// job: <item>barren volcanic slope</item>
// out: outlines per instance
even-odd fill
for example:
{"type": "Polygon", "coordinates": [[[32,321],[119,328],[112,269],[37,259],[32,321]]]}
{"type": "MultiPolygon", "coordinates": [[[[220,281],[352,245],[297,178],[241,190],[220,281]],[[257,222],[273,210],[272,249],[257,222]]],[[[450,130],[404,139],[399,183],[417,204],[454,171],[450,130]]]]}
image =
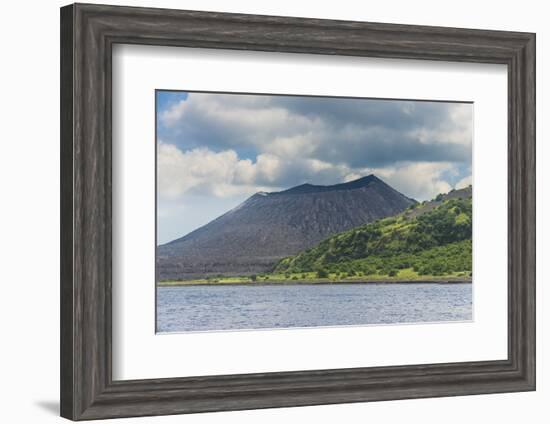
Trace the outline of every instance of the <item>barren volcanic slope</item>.
{"type": "Polygon", "coordinates": [[[228,275],[243,275],[270,271],[278,260],[313,246],[328,236],[385,217],[397,214],[415,202],[398,192],[375,176],[371,175],[351,182],[329,186],[320,186],[305,184],[280,192],[266,193],[257,193],[235,208],[183,237],[157,247],[157,270],[159,280],[200,278],[219,274],[228,275]]]}

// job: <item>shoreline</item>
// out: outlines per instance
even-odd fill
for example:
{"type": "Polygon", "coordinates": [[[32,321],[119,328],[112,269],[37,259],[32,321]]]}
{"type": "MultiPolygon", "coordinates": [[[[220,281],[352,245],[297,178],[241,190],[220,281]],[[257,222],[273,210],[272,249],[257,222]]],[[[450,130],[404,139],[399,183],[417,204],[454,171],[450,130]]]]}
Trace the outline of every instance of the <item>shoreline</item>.
{"type": "Polygon", "coordinates": [[[205,281],[203,282],[194,280],[186,281],[161,281],[156,283],[156,287],[170,287],[193,286],[278,286],[323,285],[355,284],[360,285],[389,284],[472,284],[472,279],[459,277],[444,277],[442,278],[423,278],[414,280],[406,279],[383,279],[361,280],[304,280],[303,282],[283,280],[284,281],[270,281],[242,282],[244,281],[218,283],[205,281]]]}

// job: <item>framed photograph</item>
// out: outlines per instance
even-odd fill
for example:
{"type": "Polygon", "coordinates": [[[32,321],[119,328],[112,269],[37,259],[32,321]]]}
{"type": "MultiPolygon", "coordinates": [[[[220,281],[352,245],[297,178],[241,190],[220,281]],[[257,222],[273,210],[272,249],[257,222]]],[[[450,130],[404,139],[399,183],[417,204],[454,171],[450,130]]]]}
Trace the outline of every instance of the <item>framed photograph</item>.
{"type": "Polygon", "coordinates": [[[78,420],[525,391],[535,390],[535,34],[527,33],[80,4],[61,8],[61,415],[78,420]]]}
{"type": "Polygon", "coordinates": [[[472,164],[473,104],[456,102],[202,92],[157,90],[156,94],[157,150],[157,302],[156,329],[158,333],[228,330],[322,327],[423,322],[472,321],[472,164]]]}

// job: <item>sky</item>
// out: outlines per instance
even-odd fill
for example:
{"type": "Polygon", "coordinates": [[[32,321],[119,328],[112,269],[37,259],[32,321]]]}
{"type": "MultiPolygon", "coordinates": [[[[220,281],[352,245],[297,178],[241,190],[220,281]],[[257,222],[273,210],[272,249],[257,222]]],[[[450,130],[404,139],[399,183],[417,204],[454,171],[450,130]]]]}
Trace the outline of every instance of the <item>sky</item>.
{"type": "Polygon", "coordinates": [[[430,199],[441,193],[471,185],[471,169],[473,104],[462,103],[326,97],[209,93],[174,91],[156,91],[157,147],[157,243],[161,244],[183,236],[224,213],[259,191],[278,191],[305,183],[327,185],[350,181],[373,173],[405,195],[420,201],[430,199]]]}

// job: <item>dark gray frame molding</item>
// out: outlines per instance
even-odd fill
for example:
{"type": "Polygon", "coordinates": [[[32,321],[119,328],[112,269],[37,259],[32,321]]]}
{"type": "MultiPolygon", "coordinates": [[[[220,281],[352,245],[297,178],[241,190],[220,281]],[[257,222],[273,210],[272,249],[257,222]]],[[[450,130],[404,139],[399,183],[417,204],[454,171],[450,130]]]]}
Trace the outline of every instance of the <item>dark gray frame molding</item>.
{"type": "Polygon", "coordinates": [[[535,34],[529,33],[493,31],[204,12],[76,4],[61,8],[61,382],[61,416],[74,420],[250,409],[398,399],[525,391],[535,390],[535,34]],[[509,253],[508,262],[509,309],[509,356],[507,360],[418,365],[122,381],[112,381],[111,364],[111,235],[112,227],[111,204],[111,51],[116,43],[232,49],[467,62],[507,64],[509,77],[508,180],[509,253]]]}

